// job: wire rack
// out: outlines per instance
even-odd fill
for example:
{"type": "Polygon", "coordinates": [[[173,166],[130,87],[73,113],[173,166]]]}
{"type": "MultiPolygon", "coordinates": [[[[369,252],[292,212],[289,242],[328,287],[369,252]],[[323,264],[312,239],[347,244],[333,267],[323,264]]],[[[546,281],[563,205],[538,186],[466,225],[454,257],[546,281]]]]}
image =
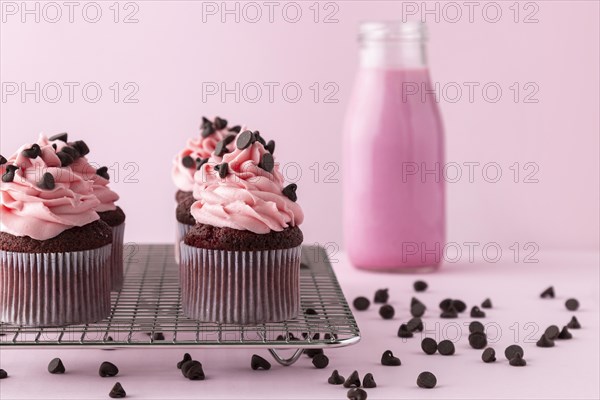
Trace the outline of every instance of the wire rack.
{"type": "Polygon", "coordinates": [[[304,349],[347,346],[356,343],[361,339],[359,329],[332,269],[324,249],[316,246],[304,246],[302,252],[302,264],[300,269],[301,305],[302,310],[298,318],[279,323],[271,323],[249,326],[198,322],[187,318],[182,313],[178,266],[174,261],[173,245],[130,245],[126,247],[125,264],[125,281],[122,290],[112,293],[112,305],[110,317],[97,323],[53,328],[39,328],[0,324],[0,346],[4,349],[13,348],[54,346],[111,348],[132,347],[228,347],[249,348],[264,347],[269,349],[278,362],[284,365],[290,365],[298,358],[304,349]],[[276,350],[295,349],[295,353],[289,358],[280,357],[276,350]]]}

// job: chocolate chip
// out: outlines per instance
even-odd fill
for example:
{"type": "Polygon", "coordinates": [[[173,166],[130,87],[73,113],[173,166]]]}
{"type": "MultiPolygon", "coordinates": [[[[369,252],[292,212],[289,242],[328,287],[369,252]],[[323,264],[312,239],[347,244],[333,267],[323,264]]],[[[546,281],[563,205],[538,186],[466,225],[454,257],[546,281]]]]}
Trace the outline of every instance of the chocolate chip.
{"type": "Polygon", "coordinates": [[[220,179],[221,178],[225,178],[228,174],[228,171],[229,167],[227,163],[226,164],[225,162],[220,165],[218,170],[220,179]]]}
{"type": "Polygon", "coordinates": [[[416,292],[421,292],[425,291],[428,287],[428,285],[425,281],[419,280],[418,280],[414,282],[413,287],[416,292]]]}
{"type": "Polygon", "coordinates": [[[510,360],[514,358],[517,353],[518,353],[522,356],[524,356],[524,351],[522,347],[518,345],[511,345],[506,348],[504,353],[507,360],[510,360]]]}
{"type": "Polygon", "coordinates": [[[487,346],[487,339],[486,335],[482,332],[475,332],[470,334],[468,338],[470,346],[475,349],[481,349],[487,346]]]}
{"type": "Polygon", "coordinates": [[[200,170],[201,167],[209,161],[209,158],[201,159],[203,158],[197,158],[196,161],[196,169],[199,170],[200,170]]]}
{"type": "Polygon", "coordinates": [[[550,286],[541,293],[540,296],[542,298],[555,298],[555,294],[553,286],[550,286]]]}
{"type": "Polygon", "coordinates": [[[423,331],[424,327],[423,323],[421,319],[421,318],[416,317],[409,320],[406,325],[408,330],[411,332],[415,332],[419,331],[419,332],[423,331]]]}
{"type": "Polygon", "coordinates": [[[64,146],[61,150],[61,152],[68,154],[74,160],[75,160],[82,156],[81,155],[78,150],[73,147],[69,146],[64,146]]]}
{"type": "Polygon", "coordinates": [[[193,363],[194,363],[198,362],[193,360],[189,360],[182,363],[181,368],[182,375],[187,378],[189,369],[192,367],[193,363]]]}
{"type": "Polygon", "coordinates": [[[461,313],[465,311],[466,309],[466,305],[463,301],[459,300],[452,300],[452,307],[459,313],[461,313]]]}
{"type": "Polygon", "coordinates": [[[55,152],[56,152],[57,149],[57,145],[54,143],[51,145],[55,152]]]}
{"type": "Polygon", "coordinates": [[[126,397],[126,393],[124,389],[121,384],[118,381],[113,387],[109,394],[109,397],[114,398],[124,398],[126,397]]]}
{"type": "Polygon", "coordinates": [[[264,153],[260,162],[258,166],[264,170],[268,172],[270,172],[274,169],[275,164],[273,156],[269,153],[264,153]]]}
{"type": "Polygon", "coordinates": [[[454,308],[452,305],[448,309],[444,311],[440,314],[440,318],[448,319],[457,318],[458,318],[458,313],[454,308]]]}
{"type": "Polygon", "coordinates": [[[554,347],[554,341],[551,339],[545,334],[543,334],[537,342],[535,346],[545,348],[554,347]]]}
{"type": "Polygon", "coordinates": [[[419,374],[417,380],[417,385],[422,388],[426,388],[428,389],[433,388],[435,387],[437,383],[437,379],[433,373],[426,371],[419,374]]]}
{"type": "Polygon", "coordinates": [[[211,122],[209,121],[206,123],[203,122],[201,136],[204,138],[206,138],[210,136],[216,132],[215,128],[211,122]]]}
{"type": "Polygon", "coordinates": [[[576,311],[579,307],[579,301],[573,298],[569,298],[565,303],[566,308],[570,311],[576,311]]]}
{"type": "Polygon", "coordinates": [[[493,348],[486,348],[482,354],[482,358],[483,362],[487,363],[496,362],[495,351],[493,348]]]}
{"type": "Polygon", "coordinates": [[[312,364],[318,369],[322,369],[327,367],[329,363],[329,358],[324,354],[318,354],[314,356],[312,360],[312,364]]]}
{"type": "Polygon", "coordinates": [[[117,366],[112,363],[104,361],[100,366],[99,371],[99,375],[102,377],[112,377],[117,375],[119,371],[117,367],[117,366]]]}
{"type": "Polygon", "coordinates": [[[65,133],[60,133],[52,136],[48,138],[49,141],[53,141],[58,140],[58,141],[67,142],[68,140],[68,133],[64,132],[65,133]]]}
{"type": "Polygon", "coordinates": [[[434,339],[430,338],[424,338],[421,343],[421,347],[424,352],[429,355],[435,354],[438,348],[437,342],[434,339]]]}
{"type": "Polygon", "coordinates": [[[275,142],[273,140],[269,140],[267,144],[264,146],[267,151],[269,151],[269,153],[274,154],[275,146],[275,142]]]}
{"type": "Polygon", "coordinates": [[[449,340],[443,340],[437,345],[438,349],[438,352],[442,355],[446,356],[455,354],[455,346],[453,342],[449,340]]]}
{"type": "Polygon", "coordinates": [[[439,306],[442,311],[446,311],[451,308],[452,304],[452,299],[448,298],[446,298],[439,303],[439,306]]]}
{"type": "Polygon", "coordinates": [[[362,386],[365,388],[373,388],[377,387],[377,385],[375,381],[372,373],[368,373],[364,376],[362,386]]]}
{"type": "Polygon", "coordinates": [[[187,168],[195,168],[196,166],[195,160],[190,156],[189,155],[184,157],[183,157],[181,161],[182,165],[187,168]]]}
{"type": "Polygon", "coordinates": [[[556,339],[560,332],[559,328],[555,325],[551,325],[545,330],[544,335],[548,337],[548,338],[552,340],[556,339]]]}
{"type": "Polygon", "coordinates": [[[304,313],[307,315],[318,315],[317,311],[312,308],[307,308],[304,313]]]}
{"type": "Polygon", "coordinates": [[[568,328],[573,329],[580,329],[581,327],[580,323],[579,322],[575,316],[574,315],[567,325],[568,328]]]}
{"type": "Polygon", "coordinates": [[[473,306],[471,310],[470,315],[473,318],[485,318],[486,314],[478,307],[477,306],[473,306]]]}
{"type": "Polygon", "coordinates": [[[191,355],[189,353],[185,353],[182,360],[177,363],[177,368],[180,369],[182,368],[182,364],[188,361],[191,361],[192,359],[191,355]]]}
{"type": "Polygon", "coordinates": [[[353,302],[353,305],[355,309],[359,311],[363,311],[368,309],[370,305],[370,301],[368,298],[362,296],[356,297],[353,302]]]}
{"type": "Polygon", "coordinates": [[[488,298],[482,302],[481,307],[484,308],[488,309],[492,308],[492,303],[490,299],[488,298]]]}
{"type": "Polygon", "coordinates": [[[469,324],[469,331],[470,333],[479,332],[483,333],[484,331],[484,325],[477,321],[474,321],[469,324]]]}
{"type": "Polygon", "coordinates": [[[164,334],[160,332],[155,332],[153,336],[153,340],[165,340],[164,334]]]}
{"type": "Polygon", "coordinates": [[[387,287],[386,289],[380,289],[375,292],[374,299],[374,303],[387,303],[389,299],[389,295],[387,287]]]}
{"type": "Polygon", "coordinates": [[[13,165],[8,165],[4,168],[6,172],[2,175],[2,181],[6,183],[8,183],[13,181],[15,176],[15,172],[19,169],[17,166],[13,165]]]}
{"type": "Polygon", "coordinates": [[[367,398],[367,392],[360,388],[353,388],[348,390],[347,394],[347,398],[350,400],[366,400],[367,398]]]}
{"type": "Polygon", "coordinates": [[[397,336],[401,338],[409,338],[413,337],[413,333],[410,331],[408,329],[406,324],[401,324],[398,331],[397,336]]]}
{"type": "Polygon", "coordinates": [[[112,342],[114,341],[112,337],[113,336],[108,336],[106,340],[108,342],[112,342]]]}
{"type": "Polygon", "coordinates": [[[240,133],[241,129],[241,126],[237,125],[234,126],[228,129],[231,132],[240,133]]]}
{"type": "Polygon", "coordinates": [[[251,368],[254,370],[262,369],[264,370],[268,370],[271,368],[271,364],[265,359],[255,354],[254,354],[251,359],[251,368]]]}
{"type": "Polygon", "coordinates": [[[72,156],[66,152],[62,151],[60,151],[56,153],[56,154],[59,159],[61,163],[61,167],[66,167],[70,165],[74,162],[74,160],[72,156]]]}
{"type": "Polygon", "coordinates": [[[340,385],[344,383],[345,379],[343,376],[339,375],[339,373],[337,369],[333,371],[331,376],[328,379],[328,383],[334,385],[340,385]]]}
{"type": "Polygon", "coordinates": [[[60,358],[54,358],[48,365],[48,372],[52,374],[60,374],[65,373],[65,368],[60,358]]]}
{"type": "Polygon", "coordinates": [[[85,156],[86,155],[90,152],[89,148],[85,142],[81,140],[79,140],[69,144],[73,147],[78,151],[81,156],[85,156]]]}
{"type": "Polygon", "coordinates": [[[22,155],[28,158],[33,159],[37,158],[41,153],[41,149],[39,145],[37,144],[33,144],[30,148],[26,149],[21,152],[22,155]]]}
{"type": "Polygon", "coordinates": [[[571,339],[572,337],[572,335],[568,330],[567,326],[564,326],[558,335],[557,338],[562,340],[571,339]]]}
{"type": "Polygon", "coordinates": [[[4,379],[8,377],[8,376],[7,372],[3,369],[0,369],[0,379],[4,379]]]}
{"type": "Polygon", "coordinates": [[[203,380],[205,379],[205,375],[201,363],[197,361],[193,361],[190,365],[187,370],[187,375],[186,377],[190,380],[203,380]]]}
{"type": "Polygon", "coordinates": [[[380,307],[379,312],[380,316],[384,319],[391,319],[394,317],[395,311],[393,307],[391,305],[385,304],[380,307]]]}
{"type": "Polygon", "coordinates": [[[304,354],[306,354],[309,358],[313,358],[318,355],[320,354],[324,354],[323,349],[306,349],[305,351],[304,349],[304,354]]]}
{"type": "Polygon", "coordinates": [[[264,146],[266,146],[266,142],[265,142],[264,138],[262,138],[259,131],[254,131],[255,140],[262,144],[264,146]]]}
{"type": "Polygon", "coordinates": [[[248,147],[254,142],[254,136],[252,132],[248,130],[247,130],[238,135],[238,137],[236,143],[237,148],[240,150],[246,149],[248,147]]]}
{"type": "Polygon", "coordinates": [[[51,190],[55,188],[55,181],[54,176],[50,173],[44,173],[41,180],[39,181],[37,186],[41,189],[44,190],[51,190]]]}
{"type": "Polygon", "coordinates": [[[216,146],[214,151],[216,156],[221,157],[225,154],[229,153],[229,151],[227,148],[227,144],[225,140],[226,139],[219,141],[216,146]]]}
{"type": "Polygon", "coordinates": [[[7,163],[7,159],[4,156],[0,155],[0,165],[3,165],[7,163]]]}
{"type": "Polygon", "coordinates": [[[421,317],[424,315],[426,308],[426,306],[422,303],[418,302],[411,306],[411,310],[410,311],[412,316],[415,317],[421,317]]]}
{"type": "Polygon", "coordinates": [[[358,373],[356,370],[352,372],[352,374],[344,381],[343,385],[345,388],[356,387],[360,387],[361,385],[361,381],[358,373]]]}
{"type": "Polygon", "coordinates": [[[294,202],[298,201],[297,200],[297,193],[296,195],[297,185],[293,183],[292,183],[283,188],[282,193],[289,199],[294,202]]]}
{"type": "Polygon", "coordinates": [[[381,364],[385,366],[399,366],[402,364],[401,363],[400,359],[394,356],[391,350],[386,350],[382,355],[381,360],[381,364]]]}
{"type": "Polygon", "coordinates": [[[214,127],[218,130],[226,129],[228,121],[217,116],[215,119],[214,123],[214,127]]]}
{"type": "Polygon", "coordinates": [[[212,122],[207,118],[203,116],[202,118],[202,122],[200,127],[203,128],[208,125],[212,125],[212,122]]]}
{"type": "Polygon", "coordinates": [[[110,176],[107,171],[108,171],[108,169],[105,165],[104,167],[101,167],[96,170],[96,174],[107,180],[111,179],[110,178],[110,176]]]}
{"type": "Polygon", "coordinates": [[[518,366],[518,367],[527,365],[526,364],[526,362],[522,357],[521,353],[516,353],[514,357],[509,361],[509,364],[512,366],[518,366]]]}
{"type": "Polygon", "coordinates": [[[411,300],[410,305],[411,307],[418,303],[423,304],[422,302],[415,297],[412,297],[411,300]]]}

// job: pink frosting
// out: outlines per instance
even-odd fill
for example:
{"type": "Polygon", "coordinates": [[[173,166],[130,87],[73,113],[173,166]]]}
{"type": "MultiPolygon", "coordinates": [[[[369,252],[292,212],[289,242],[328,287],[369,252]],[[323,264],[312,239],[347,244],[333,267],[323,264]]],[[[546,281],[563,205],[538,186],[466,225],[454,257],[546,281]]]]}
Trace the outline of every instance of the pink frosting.
{"type": "Polygon", "coordinates": [[[182,163],[182,159],[187,156],[191,157],[195,160],[199,158],[205,159],[210,157],[214,151],[217,144],[225,137],[235,132],[229,132],[227,127],[221,130],[217,130],[212,134],[205,138],[199,134],[195,137],[188,140],[185,148],[180,151],[173,160],[172,173],[172,179],[178,189],[189,192],[193,191],[194,183],[194,175],[196,171],[195,167],[189,168],[185,167],[182,163]]]}
{"type": "MultiPolygon", "coordinates": [[[[85,180],[89,180],[93,181],[93,192],[100,202],[100,203],[96,209],[97,212],[100,212],[116,210],[117,207],[115,203],[119,199],[119,195],[108,187],[109,182],[110,181],[95,173],[97,168],[90,164],[86,157],[80,157],[69,166],[73,172],[80,175],[85,180]]],[[[40,134],[39,138],[37,143],[41,146],[56,144],[57,151],[59,151],[68,144],[60,140],[49,141],[45,134],[40,134]]]]}
{"type": "Polygon", "coordinates": [[[93,191],[93,182],[84,179],[69,167],[60,167],[60,161],[51,145],[41,146],[41,155],[34,159],[27,158],[20,153],[25,149],[29,149],[32,145],[23,145],[16,154],[9,158],[9,162],[1,166],[1,174],[5,174],[7,165],[15,165],[19,167],[12,182],[0,182],[0,206],[1,210],[0,231],[17,236],[28,236],[37,240],[45,240],[55,237],[64,231],[73,227],[83,226],[99,219],[98,215],[95,210],[100,203],[93,191]],[[49,191],[38,188],[38,183],[45,172],[53,175],[55,182],[55,187],[49,191]]]}
{"type": "Polygon", "coordinates": [[[300,206],[286,197],[282,192],[284,180],[277,163],[271,173],[264,170],[258,166],[262,157],[268,151],[258,141],[245,149],[239,150],[233,141],[234,151],[224,155],[222,160],[213,157],[195,174],[194,197],[197,201],[191,206],[191,213],[197,222],[218,227],[227,227],[240,230],[246,230],[261,234],[265,234],[271,231],[281,231],[290,226],[295,226],[301,224],[304,218],[303,212],[300,206]],[[220,178],[214,167],[222,162],[229,163],[229,173],[224,179],[220,178]]]}

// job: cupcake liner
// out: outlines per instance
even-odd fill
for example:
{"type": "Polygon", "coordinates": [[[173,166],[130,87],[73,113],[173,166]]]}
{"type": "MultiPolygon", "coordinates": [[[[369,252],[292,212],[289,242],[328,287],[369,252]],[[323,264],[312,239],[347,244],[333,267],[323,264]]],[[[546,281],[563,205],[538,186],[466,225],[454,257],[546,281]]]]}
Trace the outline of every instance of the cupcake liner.
{"type": "Polygon", "coordinates": [[[239,324],[253,324],[284,321],[294,318],[298,315],[300,303],[299,271],[301,252],[301,246],[287,249],[258,251],[236,251],[214,250],[191,247],[182,242],[181,247],[180,282],[182,293],[182,302],[183,312],[187,317],[205,322],[213,322],[239,324]]]}
{"type": "Polygon", "coordinates": [[[108,316],[110,312],[110,274],[109,263],[112,244],[97,249],[82,251],[58,253],[20,253],[0,250],[0,322],[30,326],[60,326],[95,322],[108,316]]]}
{"type": "Polygon", "coordinates": [[[175,259],[178,264],[179,264],[180,260],[180,243],[184,238],[187,233],[192,229],[193,225],[184,224],[180,222],[177,222],[176,232],[175,245],[175,259]]]}
{"type": "Polygon", "coordinates": [[[119,291],[123,286],[124,274],[123,248],[125,223],[124,222],[117,226],[112,227],[113,239],[110,260],[111,286],[111,291],[119,291]]]}

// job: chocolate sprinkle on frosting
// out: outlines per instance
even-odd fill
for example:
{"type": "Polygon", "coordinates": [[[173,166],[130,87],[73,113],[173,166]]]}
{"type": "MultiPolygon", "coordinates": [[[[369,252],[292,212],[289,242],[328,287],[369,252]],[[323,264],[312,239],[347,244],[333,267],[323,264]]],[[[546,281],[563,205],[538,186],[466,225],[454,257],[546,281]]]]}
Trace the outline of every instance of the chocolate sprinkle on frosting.
{"type": "Polygon", "coordinates": [[[45,190],[51,190],[55,188],[55,181],[54,176],[50,173],[44,173],[38,185],[39,188],[45,190]]]}
{"type": "Polygon", "coordinates": [[[217,144],[215,148],[215,155],[219,157],[221,157],[225,154],[229,152],[228,148],[227,150],[227,145],[228,143],[226,142],[227,138],[217,143],[217,144]]]}
{"type": "Polygon", "coordinates": [[[264,139],[260,136],[260,132],[258,131],[254,131],[254,135],[257,141],[263,145],[264,146],[266,146],[266,143],[264,139]]]}
{"type": "Polygon", "coordinates": [[[7,159],[4,156],[0,155],[0,165],[3,165],[7,163],[7,159]]]}
{"type": "Polygon", "coordinates": [[[293,183],[292,183],[283,188],[282,193],[289,199],[294,202],[298,201],[297,200],[297,193],[296,195],[297,185],[293,183]]]}
{"type": "Polygon", "coordinates": [[[272,154],[274,154],[275,146],[275,142],[273,140],[269,140],[269,141],[266,146],[264,146],[266,150],[270,152],[272,154]]]}
{"type": "Polygon", "coordinates": [[[53,142],[52,147],[56,153],[57,147],[58,146],[54,143],[53,142]]]}
{"type": "Polygon", "coordinates": [[[41,153],[41,150],[39,145],[38,144],[34,144],[28,149],[26,149],[22,151],[22,155],[28,158],[33,159],[37,158],[41,153]]]}
{"type": "Polygon", "coordinates": [[[89,148],[85,142],[81,140],[79,140],[69,144],[73,147],[79,152],[81,156],[85,156],[86,155],[90,152],[89,148]]]}
{"type": "Polygon", "coordinates": [[[241,126],[237,125],[235,126],[234,126],[228,129],[231,132],[240,133],[241,131],[241,126]]]}
{"type": "Polygon", "coordinates": [[[228,121],[219,117],[216,117],[214,122],[214,126],[217,130],[221,130],[227,127],[227,125],[228,121]]]}
{"type": "Polygon", "coordinates": [[[264,153],[266,154],[263,154],[261,162],[259,163],[259,167],[268,172],[271,172],[273,169],[275,164],[273,156],[269,153],[264,153]]]}
{"type": "Polygon", "coordinates": [[[6,168],[6,172],[3,174],[2,179],[3,182],[8,183],[13,181],[15,176],[15,171],[19,169],[17,166],[13,165],[7,165],[6,168]]]}
{"type": "Polygon", "coordinates": [[[108,168],[106,166],[102,166],[104,167],[101,167],[96,170],[96,174],[109,181],[110,177],[107,171],[108,171],[108,168]]]}
{"type": "Polygon", "coordinates": [[[252,132],[248,130],[246,130],[239,135],[236,142],[236,145],[239,150],[242,150],[250,146],[254,141],[254,136],[252,132]]]}
{"type": "Polygon", "coordinates": [[[68,154],[74,160],[75,160],[81,156],[81,155],[77,149],[73,147],[69,146],[66,146],[62,148],[61,151],[68,154]]]}
{"type": "Polygon", "coordinates": [[[68,140],[68,135],[65,131],[64,133],[60,133],[52,136],[48,138],[49,141],[53,141],[57,140],[65,142],[69,141],[68,140]]]}
{"type": "Polygon", "coordinates": [[[196,166],[196,164],[194,160],[190,155],[183,157],[181,161],[183,166],[187,168],[195,168],[196,166]]]}
{"type": "Polygon", "coordinates": [[[207,126],[207,125],[211,125],[212,123],[209,119],[203,116],[202,119],[201,128],[203,128],[207,126]]]}
{"type": "Polygon", "coordinates": [[[218,171],[219,173],[220,178],[225,178],[228,174],[228,164],[226,163],[222,163],[219,167],[218,171]]]}
{"type": "Polygon", "coordinates": [[[196,169],[199,170],[203,165],[209,161],[209,158],[201,159],[203,158],[197,158],[196,161],[196,169]]]}
{"type": "Polygon", "coordinates": [[[204,138],[206,138],[215,133],[215,129],[213,125],[209,120],[207,124],[204,124],[203,123],[201,136],[204,138]]]}
{"type": "Polygon", "coordinates": [[[66,167],[72,164],[74,161],[73,157],[69,154],[63,151],[60,151],[56,153],[57,156],[61,162],[61,167],[66,167]]]}

